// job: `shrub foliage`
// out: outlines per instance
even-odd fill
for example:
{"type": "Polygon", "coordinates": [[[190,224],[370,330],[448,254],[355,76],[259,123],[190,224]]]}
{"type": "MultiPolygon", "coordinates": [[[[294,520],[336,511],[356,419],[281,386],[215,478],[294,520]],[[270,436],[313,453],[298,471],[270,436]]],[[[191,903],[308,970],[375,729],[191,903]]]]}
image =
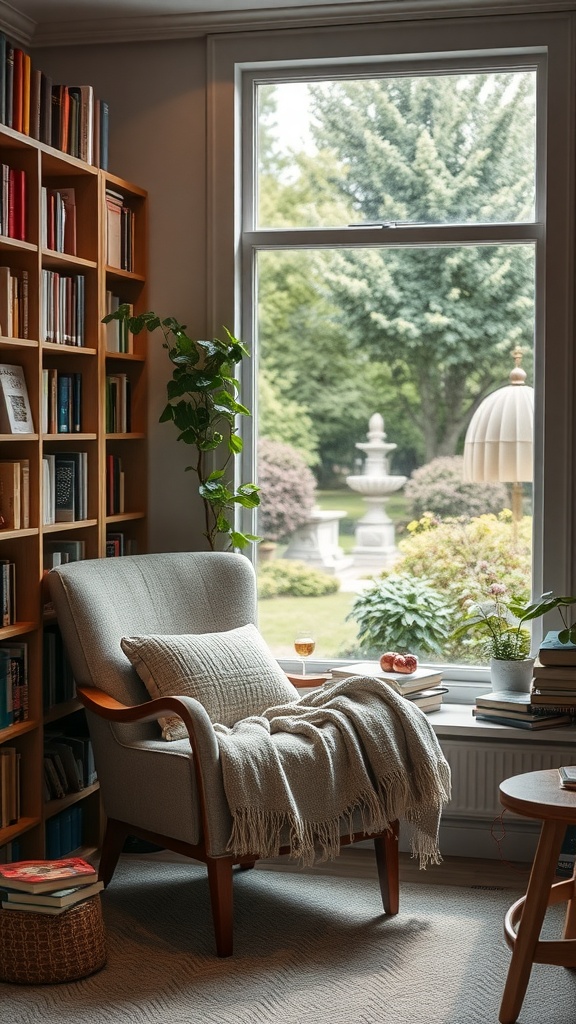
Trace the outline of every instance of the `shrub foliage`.
{"type": "Polygon", "coordinates": [[[462,478],[463,464],[463,456],[446,456],[436,458],[414,471],[404,490],[410,516],[419,518],[428,511],[438,517],[478,516],[486,512],[500,513],[510,502],[506,486],[501,483],[465,483],[462,478]]]}
{"type": "Polygon", "coordinates": [[[258,533],[267,540],[276,541],[289,535],[308,520],[314,504],[316,483],[314,476],[301,454],[289,445],[266,438],[259,440],[258,453],[258,483],[260,490],[260,502],[258,524],[258,533]]]}
{"type": "Polygon", "coordinates": [[[339,590],[339,579],[315,568],[311,567],[300,561],[287,559],[277,559],[263,564],[258,570],[258,595],[260,599],[265,599],[279,596],[314,597],[335,593],[339,590]]]}

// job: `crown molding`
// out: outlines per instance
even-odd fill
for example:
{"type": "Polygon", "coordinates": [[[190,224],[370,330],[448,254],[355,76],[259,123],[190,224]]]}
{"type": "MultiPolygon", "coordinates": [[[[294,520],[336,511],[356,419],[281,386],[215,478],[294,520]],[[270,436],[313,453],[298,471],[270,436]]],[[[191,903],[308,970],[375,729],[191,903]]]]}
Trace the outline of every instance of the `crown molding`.
{"type": "Polygon", "coordinates": [[[0,26],[9,37],[31,47],[52,47],[91,44],[104,44],[172,40],[232,32],[306,28],[312,26],[321,28],[335,25],[434,18],[547,13],[576,11],[576,0],[362,0],[337,4],[325,3],[313,6],[302,3],[294,7],[283,6],[264,10],[222,11],[176,15],[162,15],[116,18],[99,18],[73,21],[36,23],[13,9],[5,0],[0,0],[0,26]]]}
{"type": "Polygon", "coordinates": [[[4,0],[0,0],[0,27],[11,41],[19,43],[23,46],[30,46],[34,36],[38,24],[32,19],[18,11],[4,0]]]}

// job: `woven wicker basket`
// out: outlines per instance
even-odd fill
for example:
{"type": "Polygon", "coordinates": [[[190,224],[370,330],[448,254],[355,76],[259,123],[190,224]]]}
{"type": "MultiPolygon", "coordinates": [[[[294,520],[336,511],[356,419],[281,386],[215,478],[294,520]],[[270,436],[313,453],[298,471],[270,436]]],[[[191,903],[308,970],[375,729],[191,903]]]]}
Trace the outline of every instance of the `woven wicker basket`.
{"type": "Polygon", "coordinates": [[[0,910],[0,980],[20,984],[38,984],[66,982],[84,977],[102,968],[106,962],[105,934],[99,893],[54,916],[14,910],[0,910]]]}

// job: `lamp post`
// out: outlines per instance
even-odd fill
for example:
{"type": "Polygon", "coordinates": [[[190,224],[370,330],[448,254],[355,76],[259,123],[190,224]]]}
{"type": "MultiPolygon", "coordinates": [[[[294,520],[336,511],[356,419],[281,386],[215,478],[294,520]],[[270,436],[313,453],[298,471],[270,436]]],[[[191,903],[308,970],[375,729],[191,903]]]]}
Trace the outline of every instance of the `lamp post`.
{"type": "Polygon", "coordinates": [[[518,523],[522,516],[523,483],[533,481],[533,417],[534,395],[533,388],[525,384],[526,374],[520,365],[522,357],[522,349],[518,346],[511,352],[516,364],[510,374],[510,384],[493,392],[482,401],[472,417],[465,437],[464,450],[463,479],[468,482],[503,482],[511,484],[512,510],[515,541],[517,537],[518,523]]]}

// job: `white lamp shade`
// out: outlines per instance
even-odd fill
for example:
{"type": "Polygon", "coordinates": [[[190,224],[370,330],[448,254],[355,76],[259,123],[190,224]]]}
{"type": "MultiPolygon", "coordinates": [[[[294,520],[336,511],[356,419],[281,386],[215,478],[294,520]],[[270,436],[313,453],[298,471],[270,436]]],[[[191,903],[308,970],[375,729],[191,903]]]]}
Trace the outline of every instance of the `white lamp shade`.
{"type": "Polygon", "coordinates": [[[530,482],[533,477],[533,418],[534,396],[533,388],[522,384],[507,385],[488,395],[479,406],[470,422],[464,444],[463,480],[470,482],[506,482],[511,483],[530,482]]]}

